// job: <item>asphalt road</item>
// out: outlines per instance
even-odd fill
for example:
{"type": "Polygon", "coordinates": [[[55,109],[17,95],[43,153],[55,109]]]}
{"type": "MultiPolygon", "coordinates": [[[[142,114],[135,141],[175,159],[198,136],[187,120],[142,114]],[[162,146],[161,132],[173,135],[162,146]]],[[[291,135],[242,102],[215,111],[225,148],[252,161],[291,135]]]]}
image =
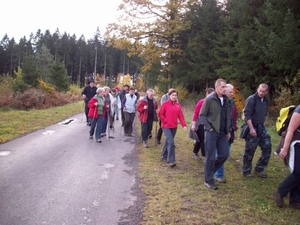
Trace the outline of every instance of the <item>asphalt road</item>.
{"type": "Polygon", "coordinates": [[[124,131],[121,132],[120,120],[115,122],[115,131],[110,133],[111,139],[107,137],[102,139],[102,143],[97,143],[94,139],[89,141],[89,128],[86,124],[82,114],[78,114],[66,120],[0,145],[0,225],[31,225],[40,224],[51,225],[102,224],[106,225],[115,224],[137,224],[140,219],[142,207],[142,195],[138,187],[138,182],[136,174],[136,138],[124,136],[124,131]]]}

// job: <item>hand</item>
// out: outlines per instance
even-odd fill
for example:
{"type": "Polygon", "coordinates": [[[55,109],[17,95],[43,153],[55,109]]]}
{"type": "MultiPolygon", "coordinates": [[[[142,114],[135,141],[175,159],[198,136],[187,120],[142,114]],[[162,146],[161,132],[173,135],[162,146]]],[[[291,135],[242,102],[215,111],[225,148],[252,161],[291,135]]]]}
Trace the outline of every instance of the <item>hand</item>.
{"type": "Polygon", "coordinates": [[[182,130],[187,131],[187,127],[186,126],[182,128],[184,129],[182,130]]]}
{"type": "Polygon", "coordinates": [[[82,98],[85,99],[86,97],[86,95],[82,95],[82,98]]]}
{"type": "Polygon", "coordinates": [[[252,130],[251,128],[249,132],[252,137],[257,137],[257,134],[255,129],[253,127],[252,130]]]}
{"type": "Polygon", "coordinates": [[[147,109],[149,107],[146,105],[145,104],[144,109],[147,109]]]}
{"type": "Polygon", "coordinates": [[[283,160],[287,155],[287,151],[284,150],[282,148],[279,154],[279,155],[283,160]]]}
{"type": "Polygon", "coordinates": [[[96,101],[95,103],[94,103],[96,107],[98,104],[96,101]]]}
{"type": "Polygon", "coordinates": [[[192,125],[191,128],[192,131],[195,131],[195,125],[192,125]]]}

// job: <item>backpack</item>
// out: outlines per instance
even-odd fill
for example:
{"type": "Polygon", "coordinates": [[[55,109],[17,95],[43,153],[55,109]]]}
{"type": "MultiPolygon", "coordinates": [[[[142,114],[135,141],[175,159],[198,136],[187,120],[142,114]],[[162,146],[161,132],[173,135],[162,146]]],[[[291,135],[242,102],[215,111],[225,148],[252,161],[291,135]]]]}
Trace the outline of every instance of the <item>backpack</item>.
{"type": "Polygon", "coordinates": [[[296,107],[295,105],[290,105],[292,106],[285,107],[280,109],[279,115],[276,122],[276,130],[281,137],[282,133],[282,132],[286,131],[289,125],[290,121],[291,118],[294,111],[296,107]]]}

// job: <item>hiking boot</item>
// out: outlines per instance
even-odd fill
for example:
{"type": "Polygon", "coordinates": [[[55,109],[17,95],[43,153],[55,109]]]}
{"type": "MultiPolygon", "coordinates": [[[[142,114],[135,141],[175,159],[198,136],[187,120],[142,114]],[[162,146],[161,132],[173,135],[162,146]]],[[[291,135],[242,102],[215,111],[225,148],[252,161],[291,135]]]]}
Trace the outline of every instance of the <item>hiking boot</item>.
{"type": "Polygon", "coordinates": [[[277,189],[274,193],[274,198],[277,205],[277,206],[282,208],[284,204],[283,199],[283,198],[278,191],[277,189]]]}
{"type": "Polygon", "coordinates": [[[170,168],[171,167],[175,167],[176,165],[176,163],[169,163],[170,168]]]}
{"type": "Polygon", "coordinates": [[[146,141],[143,141],[143,145],[146,149],[147,148],[149,147],[146,141]]]}
{"type": "Polygon", "coordinates": [[[100,139],[95,140],[99,143],[103,142],[100,140],[102,139],[100,139]]]}
{"type": "Polygon", "coordinates": [[[220,183],[226,183],[226,180],[224,178],[220,178],[214,177],[215,180],[220,183]]]}
{"type": "Polygon", "coordinates": [[[248,174],[243,174],[244,177],[249,178],[254,178],[254,175],[250,173],[248,174]]]}
{"type": "Polygon", "coordinates": [[[300,203],[294,202],[290,202],[289,205],[290,208],[299,209],[300,211],[300,203]]]}
{"type": "Polygon", "coordinates": [[[217,190],[219,188],[217,186],[208,184],[209,183],[204,182],[204,187],[207,189],[217,190]]]}
{"type": "Polygon", "coordinates": [[[262,178],[267,178],[268,176],[265,172],[261,171],[262,172],[255,171],[255,174],[262,178]]]}
{"type": "Polygon", "coordinates": [[[192,158],[198,160],[200,160],[200,157],[195,153],[193,153],[192,158]]]}
{"type": "Polygon", "coordinates": [[[152,138],[152,134],[151,132],[148,136],[148,139],[151,139],[152,138]]]}
{"type": "Polygon", "coordinates": [[[89,136],[89,140],[93,139],[93,136],[89,136]]]}

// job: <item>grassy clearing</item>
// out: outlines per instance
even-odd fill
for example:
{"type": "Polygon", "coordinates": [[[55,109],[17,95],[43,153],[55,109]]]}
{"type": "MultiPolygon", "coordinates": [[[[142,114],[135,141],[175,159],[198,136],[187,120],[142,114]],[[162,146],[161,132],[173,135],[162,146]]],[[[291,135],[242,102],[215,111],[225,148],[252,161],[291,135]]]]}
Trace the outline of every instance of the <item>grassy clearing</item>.
{"type": "MultiPolygon", "coordinates": [[[[217,184],[220,189],[216,191],[204,189],[203,184],[204,179],[203,170],[203,161],[197,161],[191,158],[193,146],[193,141],[189,139],[187,134],[179,127],[175,138],[176,148],[176,160],[177,166],[169,169],[168,165],[160,161],[160,156],[162,145],[154,146],[154,140],[149,140],[150,148],[146,149],[139,145],[138,148],[140,164],[139,165],[139,175],[142,179],[142,189],[147,196],[142,224],[256,224],[300,224],[300,215],[298,210],[290,209],[287,207],[280,209],[276,206],[273,197],[273,193],[276,188],[289,172],[283,164],[282,160],[273,154],[266,172],[270,175],[268,179],[264,179],[256,177],[255,179],[244,178],[241,173],[242,159],[244,144],[244,140],[236,140],[232,147],[231,155],[225,165],[226,184],[217,184]]],[[[187,122],[191,122],[193,106],[183,108],[187,122]]],[[[279,138],[274,130],[270,129],[274,150],[279,138]]],[[[252,162],[256,163],[260,153],[260,149],[258,149],[252,162]]]]}
{"type": "Polygon", "coordinates": [[[83,112],[84,108],[82,100],[78,102],[69,104],[64,106],[57,107],[41,110],[27,110],[29,111],[21,110],[12,110],[8,108],[0,108],[0,143],[3,143],[14,138],[27,133],[47,126],[60,121],[70,116],[78,113],[83,112]]]}

